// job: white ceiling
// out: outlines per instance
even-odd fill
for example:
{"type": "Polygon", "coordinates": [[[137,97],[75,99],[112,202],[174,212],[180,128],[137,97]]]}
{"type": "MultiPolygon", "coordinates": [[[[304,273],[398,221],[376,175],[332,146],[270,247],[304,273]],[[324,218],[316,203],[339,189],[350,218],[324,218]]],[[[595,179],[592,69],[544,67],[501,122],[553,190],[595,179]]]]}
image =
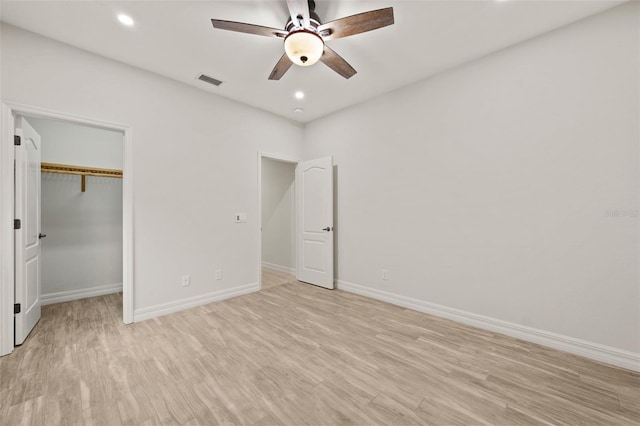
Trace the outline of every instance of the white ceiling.
{"type": "Polygon", "coordinates": [[[435,74],[439,72],[615,6],[625,1],[497,0],[460,1],[396,0],[379,1],[339,0],[316,0],[316,10],[324,22],[365,11],[394,6],[395,25],[370,32],[326,42],[359,72],[351,80],[344,79],[321,63],[308,67],[293,66],[279,82],[266,79],[283,51],[282,41],[277,39],[213,29],[209,18],[239,21],[282,29],[288,16],[285,0],[221,1],[1,1],[1,21],[182,82],[201,89],[254,106],[297,121],[306,122],[435,74]],[[134,28],[125,28],[115,20],[118,13],[126,13],[136,21],[134,28]],[[220,87],[211,86],[196,79],[202,72],[224,82],[220,87]],[[303,90],[307,96],[301,102],[293,97],[296,90],[303,90]],[[304,108],[304,113],[294,112],[294,108],[304,108]]]}

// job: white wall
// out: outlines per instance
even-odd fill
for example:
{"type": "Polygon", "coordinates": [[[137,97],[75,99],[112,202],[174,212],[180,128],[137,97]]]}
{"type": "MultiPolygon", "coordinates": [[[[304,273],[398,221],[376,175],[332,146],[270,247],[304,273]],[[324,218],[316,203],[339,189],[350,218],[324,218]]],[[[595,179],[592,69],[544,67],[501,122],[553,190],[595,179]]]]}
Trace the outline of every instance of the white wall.
{"type": "Polygon", "coordinates": [[[27,119],[44,140],[45,136],[47,141],[43,141],[41,162],[75,165],[122,170],[123,164],[123,133],[55,120],[31,117],[27,119]]]}
{"type": "Polygon", "coordinates": [[[108,59],[3,24],[1,57],[3,95],[5,100],[84,117],[132,126],[133,143],[134,241],[134,307],[138,319],[174,307],[180,307],[206,295],[258,283],[257,151],[266,151],[293,157],[299,157],[298,142],[302,136],[302,126],[273,115],[108,59]],[[248,223],[234,224],[235,212],[248,212],[248,223]],[[191,286],[182,288],[180,283],[182,274],[191,274],[191,286]],[[223,280],[215,281],[214,274],[215,269],[223,269],[223,280]]]}
{"type": "MultiPolygon", "coordinates": [[[[122,180],[113,178],[86,177],[86,192],[81,192],[81,176],[42,173],[41,184],[41,218],[42,230],[47,236],[42,242],[41,294],[44,303],[52,303],[112,292],[121,291],[123,274],[122,261],[122,217],[122,180]]],[[[123,134],[121,133],[53,120],[34,118],[26,119],[42,137],[42,162],[117,169],[122,169],[123,134]]]]}
{"type": "Polygon", "coordinates": [[[306,126],[304,159],[333,154],[337,168],[337,275],[341,281],[361,286],[356,288],[380,295],[389,292],[395,300],[426,302],[639,354],[640,350],[640,305],[638,267],[639,123],[639,3],[633,2],[604,13],[316,121],[306,126]],[[390,269],[390,280],[381,280],[381,268],[390,269]],[[612,217],[609,211],[628,212],[622,217],[612,217]]]}
{"type": "Polygon", "coordinates": [[[295,229],[294,214],[295,210],[294,201],[295,164],[263,158],[262,163],[262,255],[263,265],[273,267],[280,270],[292,272],[295,270],[294,233],[295,229]]]}
{"type": "Polygon", "coordinates": [[[87,177],[85,194],[80,191],[80,180],[78,176],[42,173],[42,232],[48,235],[42,242],[41,290],[43,301],[50,303],[121,291],[123,274],[122,257],[122,179],[87,177]]]}

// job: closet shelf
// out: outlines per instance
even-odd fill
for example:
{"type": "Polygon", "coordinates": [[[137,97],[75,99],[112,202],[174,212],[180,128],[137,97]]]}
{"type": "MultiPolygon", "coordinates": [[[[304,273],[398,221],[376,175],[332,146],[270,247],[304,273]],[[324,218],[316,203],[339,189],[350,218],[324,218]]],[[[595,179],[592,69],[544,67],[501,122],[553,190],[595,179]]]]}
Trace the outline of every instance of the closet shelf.
{"type": "Polygon", "coordinates": [[[85,176],[91,176],[115,178],[122,178],[122,170],[112,169],[108,169],[70,165],[41,162],[41,171],[47,173],[68,174],[81,176],[81,191],[85,192],[86,185],[85,180],[85,176]]]}

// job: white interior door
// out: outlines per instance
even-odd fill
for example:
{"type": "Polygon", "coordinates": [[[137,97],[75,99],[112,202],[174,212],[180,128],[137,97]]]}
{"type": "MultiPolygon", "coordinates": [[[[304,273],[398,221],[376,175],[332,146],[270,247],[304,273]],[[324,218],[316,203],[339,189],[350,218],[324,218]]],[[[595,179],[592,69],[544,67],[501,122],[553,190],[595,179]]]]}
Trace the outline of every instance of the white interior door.
{"type": "Polygon", "coordinates": [[[22,344],[41,316],[40,295],[41,268],[40,257],[41,246],[40,241],[40,214],[41,210],[40,199],[41,142],[40,137],[24,118],[19,116],[16,120],[16,135],[21,137],[20,145],[15,146],[15,218],[21,220],[20,229],[15,230],[15,303],[20,305],[20,312],[15,315],[15,345],[22,344]]]}
{"type": "Polygon", "coordinates": [[[318,159],[299,162],[296,168],[296,178],[297,254],[296,276],[298,280],[331,289],[334,289],[333,224],[333,181],[332,156],[318,159]]]}

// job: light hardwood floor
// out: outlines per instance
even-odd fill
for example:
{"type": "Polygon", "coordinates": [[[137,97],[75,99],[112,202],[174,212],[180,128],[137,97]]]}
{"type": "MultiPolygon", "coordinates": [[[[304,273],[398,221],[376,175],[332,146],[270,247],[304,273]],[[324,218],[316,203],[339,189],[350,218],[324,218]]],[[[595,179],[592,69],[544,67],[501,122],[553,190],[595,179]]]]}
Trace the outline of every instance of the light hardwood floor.
{"type": "Polygon", "coordinates": [[[111,295],[43,307],[43,317],[25,344],[0,360],[0,424],[50,424],[257,424],[261,425],[400,424],[569,424],[632,425],[640,423],[640,375],[532,344],[337,290],[330,291],[291,280],[247,295],[126,326],[121,324],[121,296],[111,295]]]}
{"type": "Polygon", "coordinates": [[[262,289],[266,289],[274,287],[283,284],[296,281],[293,275],[270,269],[266,268],[262,268],[262,289]]]}

